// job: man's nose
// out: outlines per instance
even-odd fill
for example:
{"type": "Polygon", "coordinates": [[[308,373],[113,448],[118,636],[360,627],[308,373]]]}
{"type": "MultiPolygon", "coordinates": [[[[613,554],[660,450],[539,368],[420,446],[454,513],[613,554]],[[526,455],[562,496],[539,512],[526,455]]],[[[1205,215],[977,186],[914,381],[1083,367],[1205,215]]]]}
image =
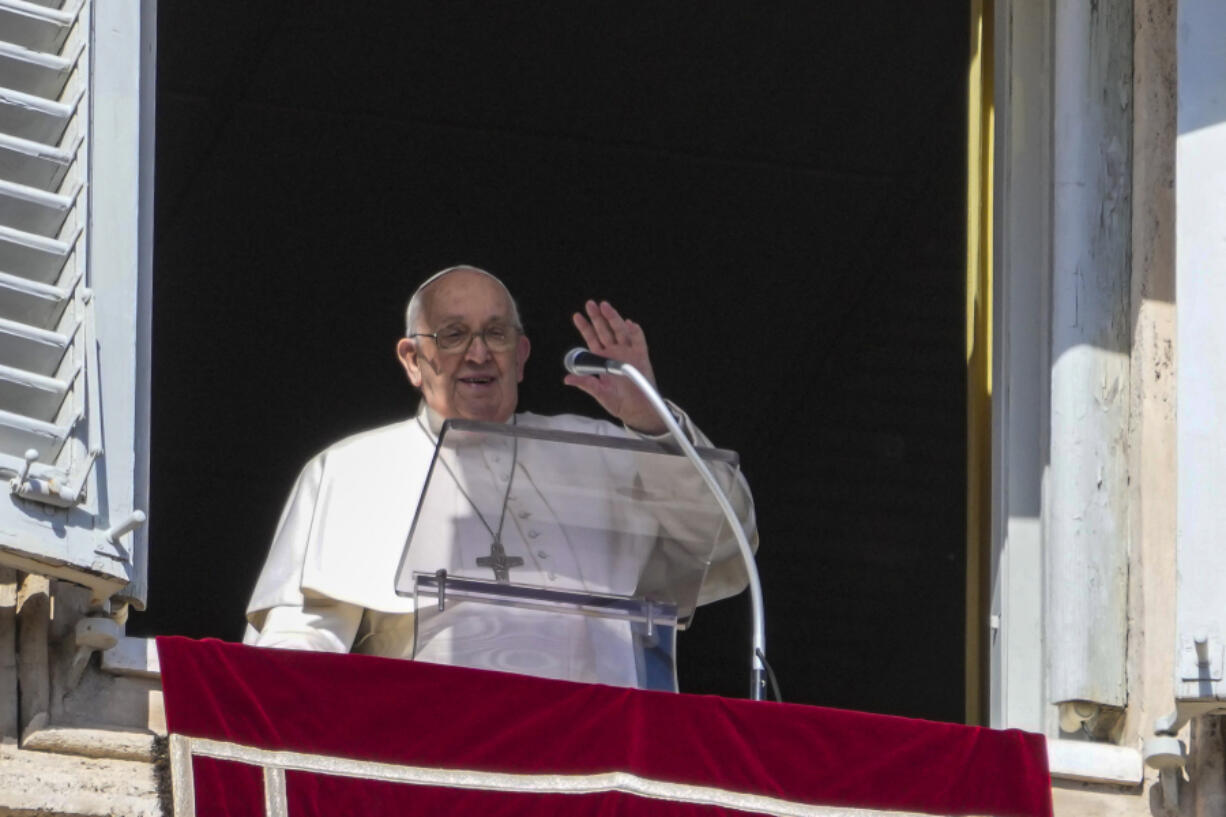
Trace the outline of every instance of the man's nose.
{"type": "Polygon", "coordinates": [[[466,359],[478,363],[483,362],[492,355],[487,344],[483,333],[475,333],[470,340],[466,354],[466,359]]]}

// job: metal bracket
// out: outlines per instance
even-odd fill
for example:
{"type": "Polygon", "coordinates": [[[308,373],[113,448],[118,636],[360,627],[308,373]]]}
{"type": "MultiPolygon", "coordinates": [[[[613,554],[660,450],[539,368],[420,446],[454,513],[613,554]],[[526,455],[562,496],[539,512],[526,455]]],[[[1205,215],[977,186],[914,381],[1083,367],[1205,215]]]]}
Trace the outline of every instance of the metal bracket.
{"type": "Polygon", "coordinates": [[[1180,788],[1182,780],[1181,772],[1186,763],[1186,748],[1183,742],[1172,736],[1160,735],[1146,740],[1143,745],[1143,754],[1146,765],[1158,770],[1164,808],[1171,814],[1178,813],[1180,788]]]}
{"type": "Polygon", "coordinates": [[[1223,677],[1223,643],[1216,637],[1212,637],[1202,630],[1192,635],[1186,635],[1181,638],[1180,661],[1180,678],[1185,682],[1210,681],[1220,681],[1223,677]]]}
{"type": "Polygon", "coordinates": [[[1159,770],[1162,795],[1167,813],[1174,815],[1179,813],[1179,793],[1183,778],[1181,770],[1186,765],[1186,747],[1175,736],[1192,718],[1208,715],[1226,715],[1226,702],[1218,700],[1177,700],[1175,710],[1156,720],[1154,729],[1156,736],[1144,742],[1143,751],[1146,764],[1159,770]]]}
{"type": "Polygon", "coordinates": [[[121,543],[121,538],[145,523],[147,519],[146,513],[138,509],[132,511],[128,516],[105,532],[102,540],[95,549],[95,554],[118,559],[127,563],[131,563],[131,554],[121,543]]]}
{"type": "Polygon", "coordinates": [[[69,690],[76,688],[94,651],[104,651],[115,646],[123,633],[123,627],[112,617],[100,615],[91,615],[78,620],[75,627],[75,637],[76,647],[66,680],[66,685],[69,690]]]}
{"type": "Polygon", "coordinates": [[[29,475],[31,467],[39,458],[39,451],[29,448],[24,455],[25,463],[20,473],[10,481],[10,492],[19,498],[61,508],[71,508],[81,503],[85,497],[85,482],[96,459],[102,454],[101,450],[90,450],[87,461],[72,483],[54,478],[33,478],[29,475]]]}
{"type": "Polygon", "coordinates": [[[1157,735],[1173,736],[1193,718],[1208,715],[1221,715],[1226,714],[1226,701],[1214,700],[1177,700],[1175,709],[1166,715],[1156,719],[1154,730],[1157,735]]]}

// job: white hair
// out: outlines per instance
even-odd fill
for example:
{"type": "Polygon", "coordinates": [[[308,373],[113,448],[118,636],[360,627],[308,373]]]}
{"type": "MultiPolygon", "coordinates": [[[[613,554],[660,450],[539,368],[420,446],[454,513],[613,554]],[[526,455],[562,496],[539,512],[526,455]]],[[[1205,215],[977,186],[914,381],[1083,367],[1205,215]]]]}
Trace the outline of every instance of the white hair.
{"type": "Polygon", "coordinates": [[[511,315],[514,325],[522,330],[522,325],[518,307],[514,298],[503,282],[491,273],[483,269],[469,265],[456,265],[441,270],[429,276],[418,286],[410,298],[406,310],[406,335],[411,336],[421,328],[418,322],[421,315],[423,303],[423,291],[442,277],[460,270],[475,272],[487,276],[499,285],[504,291],[511,306],[511,315]]]}

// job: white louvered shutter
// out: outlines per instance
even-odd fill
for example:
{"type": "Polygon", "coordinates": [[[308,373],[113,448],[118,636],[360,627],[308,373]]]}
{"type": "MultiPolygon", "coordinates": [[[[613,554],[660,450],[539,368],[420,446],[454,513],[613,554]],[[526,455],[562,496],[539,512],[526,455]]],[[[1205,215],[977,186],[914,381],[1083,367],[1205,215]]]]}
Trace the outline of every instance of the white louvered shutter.
{"type": "Polygon", "coordinates": [[[118,531],[147,494],[148,310],[139,307],[148,297],[148,159],[142,152],[141,70],[151,71],[150,4],[129,0],[0,0],[0,563],[67,579],[92,587],[100,600],[121,592],[143,603],[144,535],[118,531]]]}

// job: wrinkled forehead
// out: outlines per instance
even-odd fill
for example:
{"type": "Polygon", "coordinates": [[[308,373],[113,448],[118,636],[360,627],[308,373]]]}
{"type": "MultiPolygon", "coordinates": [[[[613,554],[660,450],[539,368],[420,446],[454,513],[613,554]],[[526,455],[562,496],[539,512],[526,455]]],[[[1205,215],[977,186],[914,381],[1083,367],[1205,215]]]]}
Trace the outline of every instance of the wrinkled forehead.
{"type": "Polygon", "coordinates": [[[499,317],[516,320],[514,301],[505,285],[494,275],[479,268],[467,266],[459,266],[443,270],[429,277],[417,289],[413,297],[421,299],[422,311],[425,317],[432,322],[455,320],[475,320],[481,322],[487,319],[499,317]]]}

